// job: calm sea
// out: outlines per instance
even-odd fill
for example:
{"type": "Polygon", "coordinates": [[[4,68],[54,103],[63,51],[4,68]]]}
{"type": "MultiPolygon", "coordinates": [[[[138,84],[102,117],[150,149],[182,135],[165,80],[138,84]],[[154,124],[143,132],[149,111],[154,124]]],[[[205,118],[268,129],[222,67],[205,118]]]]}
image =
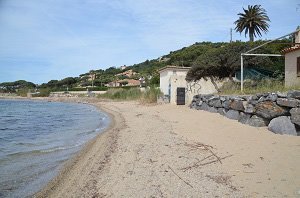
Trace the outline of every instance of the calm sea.
{"type": "Polygon", "coordinates": [[[40,189],[56,175],[63,162],[64,162],[77,152],[87,141],[94,137],[109,125],[109,117],[105,114],[97,110],[94,106],[83,104],[78,104],[40,101],[18,100],[0,100],[0,197],[24,197],[29,196],[36,192],[40,189]]]}

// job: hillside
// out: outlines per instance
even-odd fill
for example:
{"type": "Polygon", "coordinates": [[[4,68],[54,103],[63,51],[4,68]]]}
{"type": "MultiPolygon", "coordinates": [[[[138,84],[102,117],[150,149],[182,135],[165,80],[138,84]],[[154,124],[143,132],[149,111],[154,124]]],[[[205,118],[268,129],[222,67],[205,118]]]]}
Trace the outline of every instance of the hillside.
{"type": "MultiPolygon", "coordinates": [[[[86,73],[81,74],[77,77],[70,77],[60,80],[52,80],[37,87],[47,93],[51,91],[79,89],[86,90],[86,87],[99,87],[92,89],[104,90],[101,87],[109,86],[109,83],[114,83],[119,82],[118,86],[126,85],[128,80],[138,80],[143,77],[146,85],[159,85],[159,75],[157,70],[167,65],[174,65],[186,67],[193,67],[194,71],[200,69],[201,76],[193,76],[193,72],[188,76],[190,80],[195,80],[205,74],[209,70],[209,75],[213,75],[217,76],[222,75],[230,75],[239,69],[240,61],[240,53],[244,52],[265,42],[266,41],[246,42],[237,41],[232,43],[219,42],[215,43],[209,42],[204,42],[196,43],[190,46],[171,52],[156,59],[148,60],[140,63],[125,67],[110,67],[104,70],[100,69],[91,70],[86,73]],[[132,74],[127,76],[126,72],[128,72],[132,74]]],[[[284,59],[280,57],[250,57],[245,60],[245,67],[256,67],[271,71],[276,71],[276,74],[282,74],[284,70],[284,59]]],[[[35,87],[33,83],[27,82],[28,86],[27,87],[23,80],[10,83],[0,83],[0,92],[18,92],[21,88],[22,92],[26,92],[25,89],[31,89],[35,87]]],[[[266,46],[256,51],[256,53],[268,53],[279,54],[283,48],[287,47],[291,41],[288,38],[266,46]]]]}

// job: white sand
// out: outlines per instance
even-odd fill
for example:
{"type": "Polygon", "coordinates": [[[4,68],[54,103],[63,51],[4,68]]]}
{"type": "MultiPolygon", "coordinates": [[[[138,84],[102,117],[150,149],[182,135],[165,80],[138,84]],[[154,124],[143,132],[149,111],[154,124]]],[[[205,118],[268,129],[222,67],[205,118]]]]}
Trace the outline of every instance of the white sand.
{"type": "Polygon", "coordinates": [[[61,174],[42,191],[35,196],[40,197],[265,197],[300,197],[300,137],[273,134],[265,128],[257,128],[241,124],[236,121],[230,120],[218,114],[193,110],[185,106],[163,105],[146,106],[133,102],[94,102],[95,105],[102,108],[114,117],[115,123],[111,128],[87,145],[76,158],[69,161],[61,174]]]}

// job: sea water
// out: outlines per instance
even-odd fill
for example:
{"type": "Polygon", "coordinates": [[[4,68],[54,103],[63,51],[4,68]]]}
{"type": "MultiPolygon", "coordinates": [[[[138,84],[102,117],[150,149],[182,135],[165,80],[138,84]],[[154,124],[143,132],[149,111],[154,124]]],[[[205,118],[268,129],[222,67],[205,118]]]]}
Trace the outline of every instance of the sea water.
{"type": "Polygon", "coordinates": [[[91,105],[55,102],[23,100],[0,100],[0,197],[24,197],[32,195],[53,179],[64,162],[75,154],[86,142],[94,137],[110,124],[108,116],[91,105]]]}

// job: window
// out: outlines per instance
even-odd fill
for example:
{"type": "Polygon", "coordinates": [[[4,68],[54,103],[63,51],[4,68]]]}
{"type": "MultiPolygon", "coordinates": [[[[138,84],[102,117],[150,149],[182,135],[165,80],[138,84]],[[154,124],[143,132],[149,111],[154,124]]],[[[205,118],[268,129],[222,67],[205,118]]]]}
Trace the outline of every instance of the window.
{"type": "Polygon", "coordinates": [[[300,77],[300,57],[297,57],[297,76],[300,77]]]}

